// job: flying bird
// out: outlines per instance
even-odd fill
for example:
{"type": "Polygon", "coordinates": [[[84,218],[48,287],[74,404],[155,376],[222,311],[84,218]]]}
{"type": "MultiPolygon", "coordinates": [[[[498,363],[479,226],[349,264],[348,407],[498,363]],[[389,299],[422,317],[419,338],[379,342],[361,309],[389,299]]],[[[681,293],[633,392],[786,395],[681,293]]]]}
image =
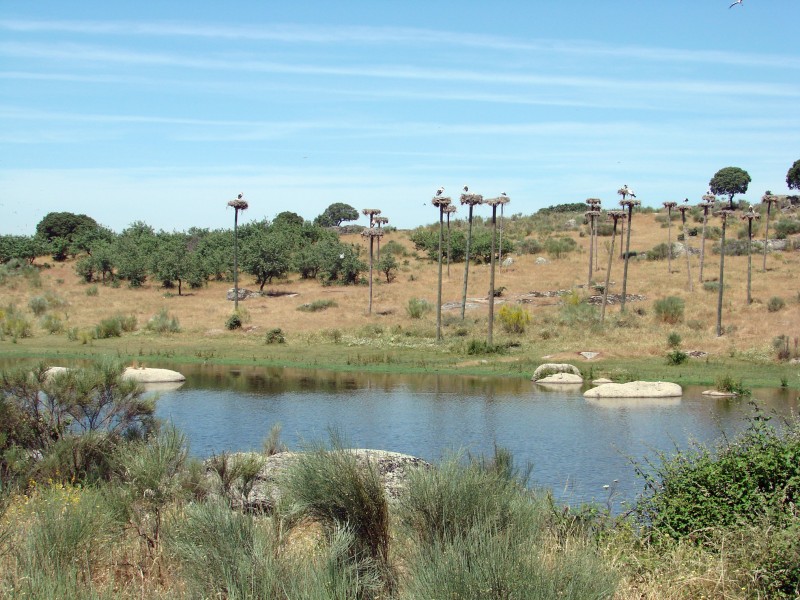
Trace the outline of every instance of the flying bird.
{"type": "Polygon", "coordinates": [[[736,0],[736,1],[732,3],[729,7],[729,9],[737,5],[741,5],[743,1],[744,0],[736,0]]]}
{"type": "Polygon", "coordinates": [[[439,187],[435,195],[438,197],[442,195],[444,191],[444,187],[439,187]]]}

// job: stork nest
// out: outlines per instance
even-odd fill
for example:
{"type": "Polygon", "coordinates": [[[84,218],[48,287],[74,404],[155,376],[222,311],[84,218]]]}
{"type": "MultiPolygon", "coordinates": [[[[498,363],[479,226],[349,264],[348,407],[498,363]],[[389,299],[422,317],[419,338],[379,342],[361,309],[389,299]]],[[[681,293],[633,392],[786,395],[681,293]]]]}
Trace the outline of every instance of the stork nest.
{"type": "Polygon", "coordinates": [[[382,237],[384,235],[384,231],[382,229],[378,228],[371,227],[362,231],[361,235],[366,238],[382,237]]]}
{"type": "Polygon", "coordinates": [[[500,196],[484,200],[484,204],[491,206],[503,205],[509,202],[511,198],[500,196]]]}
{"type": "Polygon", "coordinates": [[[479,194],[469,193],[465,193],[460,195],[460,202],[463,206],[464,204],[473,206],[483,203],[483,196],[479,194]]]}
{"type": "Polygon", "coordinates": [[[665,208],[669,209],[673,208],[677,206],[677,202],[664,202],[663,205],[665,208]]]}
{"type": "Polygon", "coordinates": [[[242,199],[233,199],[228,202],[227,205],[237,210],[245,210],[249,207],[248,202],[242,199]]]}
{"type": "Polygon", "coordinates": [[[717,197],[714,195],[710,194],[706,194],[702,196],[702,200],[709,203],[709,204],[713,204],[717,201],[717,197]]]}
{"type": "Polygon", "coordinates": [[[451,204],[452,200],[450,197],[442,196],[437,196],[432,199],[432,205],[442,208],[451,204]]]}
{"type": "Polygon", "coordinates": [[[740,216],[741,220],[756,220],[760,219],[760,214],[754,212],[751,207],[749,212],[741,214],[740,216]]]}
{"type": "Polygon", "coordinates": [[[449,214],[457,212],[457,208],[454,204],[450,204],[446,206],[443,209],[444,212],[449,214]]]}
{"type": "Polygon", "coordinates": [[[379,216],[375,216],[373,220],[374,223],[379,224],[385,224],[389,222],[389,220],[387,217],[379,216]]]}
{"type": "Polygon", "coordinates": [[[369,216],[370,215],[377,215],[381,213],[381,209],[377,209],[365,208],[366,209],[362,209],[362,214],[369,216]]]}
{"type": "Polygon", "coordinates": [[[638,206],[642,203],[640,201],[636,199],[631,199],[630,198],[626,199],[620,200],[620,205],[624,207],[629,207],[627,206],[634,207],[638,206]]]}
{"type": "Polygon", "coordinates": [[[586,198],[585,203],[591,206],[597,205],[601,205],[601,200],[597,198],[586,198]]]}
{"type": "Polygon", "coordinates": [[[611,210],[607,211],[607,217],[615,220],[623,220],[627,219],[627,215],[624,211],[616,210],[611,210]]]}
{"type": "Polygon", "coordinates": [[[583,214],[587,217],[593,217],[600,216],[602,212],[595,210],[589,210],[583,214]]]}

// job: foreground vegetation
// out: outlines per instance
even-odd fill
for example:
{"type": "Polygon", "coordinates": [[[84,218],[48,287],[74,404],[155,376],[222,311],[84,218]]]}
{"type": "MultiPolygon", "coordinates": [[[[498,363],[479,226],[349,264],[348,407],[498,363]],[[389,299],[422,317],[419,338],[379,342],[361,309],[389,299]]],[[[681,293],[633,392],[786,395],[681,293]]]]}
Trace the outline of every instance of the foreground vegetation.
{"type": "Polygon", "coordinates": [[[567,507],[556,504],[548,491],[529,488],[530,466],[515,464],[512,455],[498,447],[491,457],[451,456],[435,467],[414,469],[398,499],[389,499],[374,465],[358,461],[335,433],[328,444],[310,445],[277,479],[280,499],[267,511],[244,508],[256,476],[268,455],[282,449],[274,431],[265,443],[264,454],[219,455],[202,464],[190,457],[182,433],[152,420],[153,405],[136,385],[120,380],[121,364],[105,361],[83,369],[52,375],[43,369],[2,371],[0,396],[0,596],[19,598],[333,598],[337,599],[474,598],[794,598],[800,590],[800,522],[795,507],[800,487],[800,421],[775,423],[756,409],[746,432],[710,447],[698,445],[635,468],[646,481],[646,492],[631,512],[615,516],[602,506],[567,507]]]}

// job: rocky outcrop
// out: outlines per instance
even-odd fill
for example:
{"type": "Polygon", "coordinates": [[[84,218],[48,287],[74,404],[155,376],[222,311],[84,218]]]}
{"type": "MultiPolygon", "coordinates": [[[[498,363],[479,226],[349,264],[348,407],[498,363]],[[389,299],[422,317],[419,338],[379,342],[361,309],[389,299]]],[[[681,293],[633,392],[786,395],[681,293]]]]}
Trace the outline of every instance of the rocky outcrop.
{"type": "MultiPolygon", "coordinates": [[[[556,374],[571,374],[577,376],[580,380],[578,383],[582,382],[581,371],[573,365],[565,363],[544,363],[535,370],[532,377],[532,381],[538,381],[556,374]]],[[[576,383],[576,381],[562,381],[562,383],[576,383]]],[[[553,383],[557,383],[559,381],[553,381],[553,383]]]]}
{"type": "Polygon", "coordinates": [[[610,383],[604,384],[586,391],[583,396],[586,398],[659,398],[680,397],[682,394],[682,388],[677,384],[669,382],[657,382],[636,381],[622,384],[618,383],[610,383]]]}
{"type": "Polygon", "coordinates": [[[133,380],[142,383],[163,383],[182,382],[186,380],[185,376],[178,372],[166,369],[157,368],[135,367],[127,367],[122,375],[123,378],[133,380]]]}
{"type": "MultiPolygon", "coordinates": [[[[255,512],[270,512],[275,506],[281,495],[279,484],[280,479],[303,454],[294,452],[280,452],[264,459],[264,463],[248,496],[244,499],[233,499],[233,504],[255,512]]],[[[368,461],[375,465],[382,480],[388,499],[393,501],[399,498],[406,484],[410,472],[420,467],[430,468],[430,464],[420,458],[395,452],[370,449],[354,449],[346,451],[354,453],[358,461],[364,464],[368,461]]]]}

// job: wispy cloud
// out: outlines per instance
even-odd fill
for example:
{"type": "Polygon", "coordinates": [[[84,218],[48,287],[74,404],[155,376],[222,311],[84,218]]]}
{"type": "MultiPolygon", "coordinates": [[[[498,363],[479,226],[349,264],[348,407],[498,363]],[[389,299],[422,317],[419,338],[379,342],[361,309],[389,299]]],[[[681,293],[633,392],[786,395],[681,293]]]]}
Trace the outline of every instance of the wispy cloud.
{"type": "Polygon", "coordinates": [[[544,52],[555,55],[620,57],[629,60],[694,64],[702,63],[735,66],[761,67],[773,69],[800,69],[800,59],[796,56],[772,54],[747,54],[735,51],[693,50],[664,47],[648,47],[625,44],[603,44],[582,40],[546,39],[526,40],[467,32],[434,30],[422,28],[351,26],[320,26],[285,24],[254,26],[198,25],[168,22],[15,20],[0,20],[0,29],[21,33],[57,33],[91,35],[185,37],[263,41],[291,44],[387,44],[406,45],[443,44],[454,47],[469,47],[500,51],[509,50],[531,53],[544,52]]]}

